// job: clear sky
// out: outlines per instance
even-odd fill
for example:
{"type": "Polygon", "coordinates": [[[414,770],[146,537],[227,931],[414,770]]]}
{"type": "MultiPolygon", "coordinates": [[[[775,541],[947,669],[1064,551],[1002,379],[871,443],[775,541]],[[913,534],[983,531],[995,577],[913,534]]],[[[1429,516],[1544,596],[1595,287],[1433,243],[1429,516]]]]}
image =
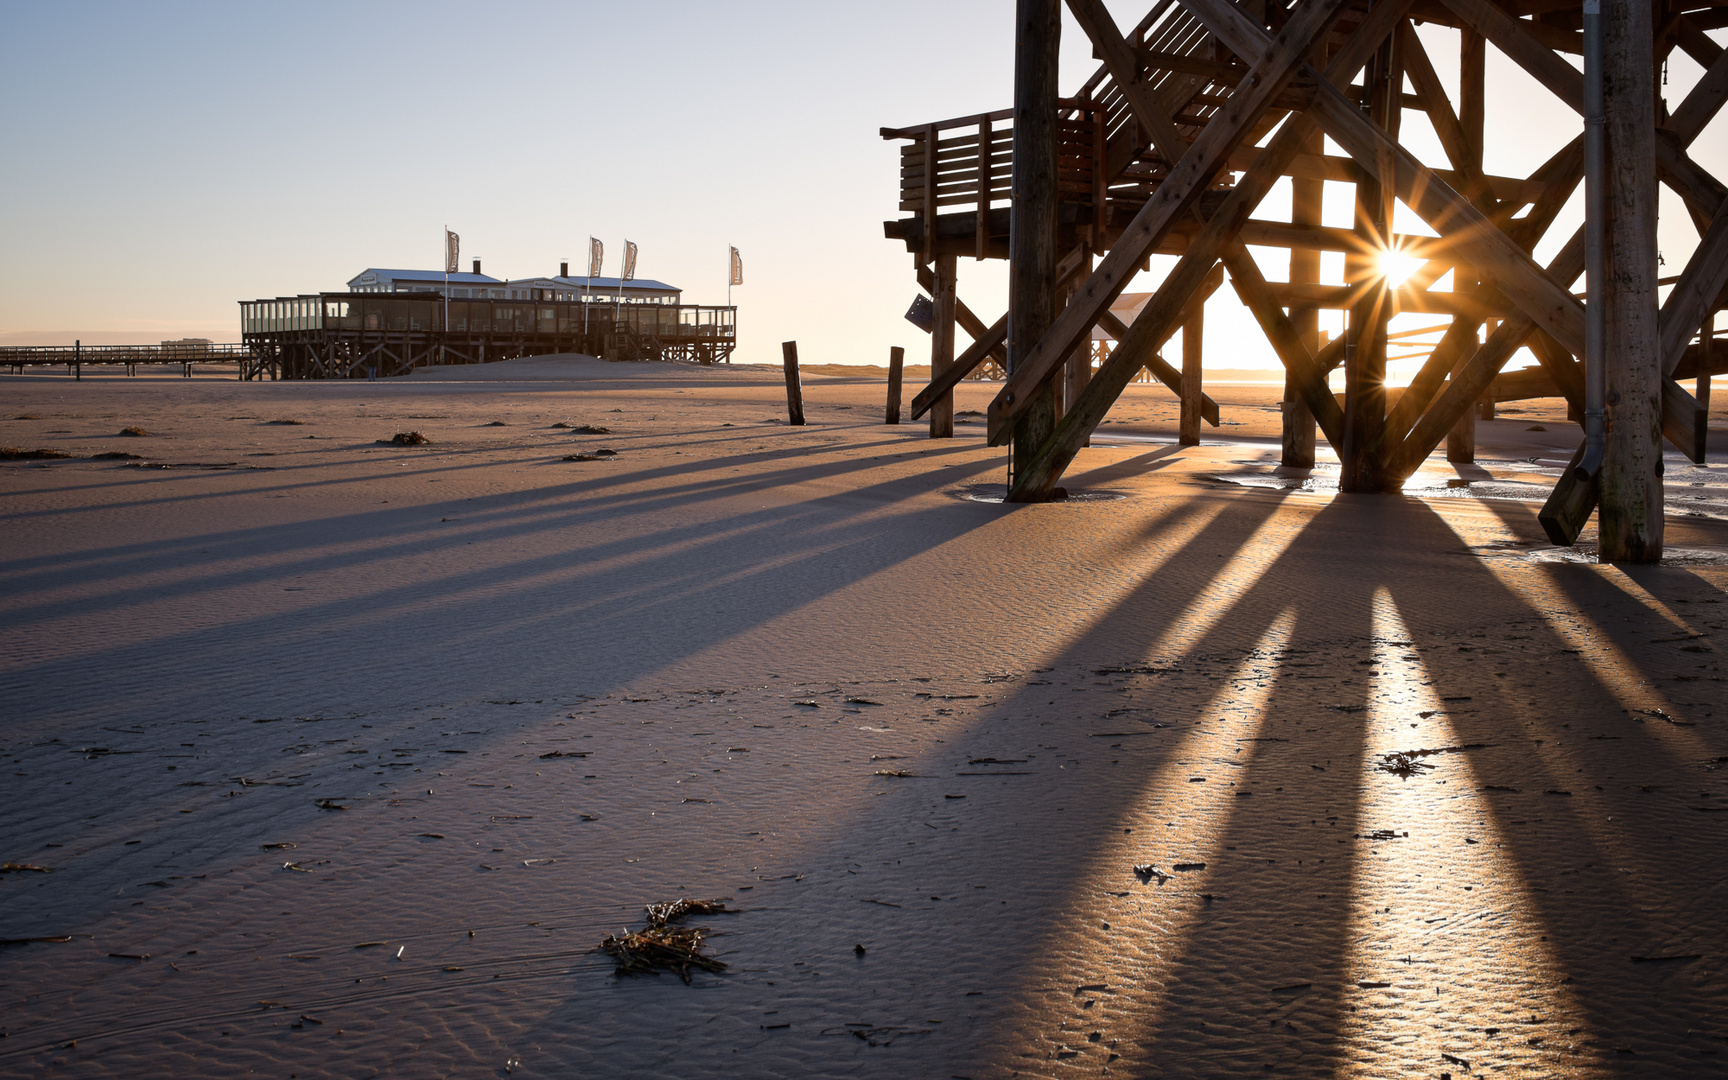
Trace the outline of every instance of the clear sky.
{"type": "MultiPolygon", "coordinates": [[[[340,288],[363,267],[435,268],[445,224],[461,234],[464,266],[476,256],[494,277],[527,277],[581,264],[589,234],[606,241],[610,275],[626,237],[641,246],[638,273],[683,287],[687,302],[724,303],[727,245],[742,249],[746,283],[732,294],[740,309],[740,361],[777,362],[781,340],[797,339],[805,362],[882,363],[891,344],[927,358],[927,337],[900,318],[916,292],[910,255],[880,231],[895,211],[898,152],[877,130],[1009,106],[1012,97],[1011,0],[849,5],[752,0],[720,3],[673,0],[652,5],[583,2],[525,7],[439,3],[10,3],[0,6],[0,133],[7,161],[0,212],[0,342],[145,341],[187,336],[237,340],[237,300],[340,288]]],[[[1491,67],[1489,169],[1523,175],[1580,129],[1578,120],[1503,62],[1491,67]]],[[[1272,368],[1277,363],[1227,288],[1208,306],[1208,366],[1272,368]]],[[[1005,304],[1004,264],[961,262],[961,297],[990,320],[1005,304]]],[[[1063,30],[1063,86],[1074,89],[1094,70],[1089,45],[1070,19],[1063,30]]],[[[1665,273],[1675,273],[1697,239],[1680,213],[1665,215],[1665,273]]],[[[1728,176],[1728,131],[1720,117],[1694,147],[1705,166],[1728,176]]],[[[1452,78],[1455,36],[1425,28],[1443,78],[1452,78]]],[[[1690,60],[1678,59],[1669,74],[1671,103],[1698,77],[1690,60]]],[[[1109,3],[1123,26],[1138,20],[1149,0],[1109,3]]],[[[1282,256],[1259,251],[1269,277],[1284,277],[1282,256]]],[[[1422,147],[1421,121],[1406,120],[1406,141],[1422,147]]],[[[1348,225],[1348,204],[1334,196],[1327,212],[1348,225]]],[[[1274,190],[1265,209],[1288,203],[1274,190]]]]}

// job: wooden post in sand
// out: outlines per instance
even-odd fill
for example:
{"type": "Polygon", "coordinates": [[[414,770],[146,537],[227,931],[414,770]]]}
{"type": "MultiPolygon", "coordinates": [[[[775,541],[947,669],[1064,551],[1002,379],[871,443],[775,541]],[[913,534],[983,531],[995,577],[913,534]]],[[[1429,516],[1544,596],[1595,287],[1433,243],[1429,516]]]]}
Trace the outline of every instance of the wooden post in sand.
{"type": "Polygon", "coordinates": [[[783,342],[783,361],[788,403],[789,425],[794,426],[805,426],[797,348],[796,341],[783,342]]]}
{"type": "Polygon", "coordinates": [[[1695,396],[1697,400],[1700,415],[1707,419],[1710,407],[1712,362],[1713,358],[1713,337],[1715,318],[1715,312],[1710,312],[1707,317],[1700,332],[1700,354],[1695,396]]]}
{"type": "Polygon", "coordinates": [[[902,402],[902,388],[904,357],[903,347],[891,347],[885,417],[885,425],[899,425],[902,402]]]}
{"type": "Polygon", "coordinates": [[[1608,265],[1613,268],[1604,283],[1607,429],[1605,455],[1599,474],[1599,561],[1604,562],[1656,563],[1661,560],[1664,532],[1664,495],[1662,478],[1662,392],[1665,373],[1660,347],[1656,223],[1656,121],[1651,6],[1632,2],[1615,2],[1602,6],[1603,93],[1608,162],[1604,179],[1608,265]]]}
{"type": "Polygon", "coordinates": [[[1202,370],[1203,303],[1194,303],[1189,308],[1187,317],[1182,326],[1182,388],[1179,410],[1178,445],[1195,446],[1200,442],[1202,370]]]}
{"type": "MultiPolygon", "coordinates": [[[[958,308],[957,289],[957,256],[943,253],[934,258],[932,348],[931,370],[932,380],[947,372],[953,364],[958,308]]],[[[942,395],[932,406],[929,412],[930,438],[952,438],[954,434],[953,410],[953,395],[951,391],[942,395]]]]}
{"type": "MultiPolygon", "coordinates": [[[[1300,384],[1295,375],[1286,372],[1282,406],[1281,465],[1293,468],[1312,468],[1315,463],[1316,441],[1316,422],[1302,395],[1300,384]]],[[[1292,179],[1292,224],[1318,226],[1323,224],[1324,181],[1318,178],[1298,177],[1292,179]]],[[[1293,283],[1318,283],[1320,279],[1320,252],[1315,249],[1292,246],[1290,250],[1288,280],[1293,283]]],[[[1311,354],[1318,355],[1321,348],[1319,337],[1319,309],[1311,307],[1291,315],[1292,324],[1311,354]]],[[[1324,154],[1324,135],[1315,131],[1307,140],[1306,151],[1317,156],[1324,154]]]]}
{"type": "MultiPolygon", "coordinates": [[[[1015,22],[1014,113],[1011,180],[1008,366],[1010,376],[1025,363],[1053,322],[1058,206],[1058,64],[1062,9],[1060,0],[1017,0],[1015,22]]],[[[1011,466],[1014,480],[1024,475],[1052,436],[1056,421],[1054,372],[1025,390],[1027,401],[1014,403],[1021,412],[1013,427],[1011,466]]]]}

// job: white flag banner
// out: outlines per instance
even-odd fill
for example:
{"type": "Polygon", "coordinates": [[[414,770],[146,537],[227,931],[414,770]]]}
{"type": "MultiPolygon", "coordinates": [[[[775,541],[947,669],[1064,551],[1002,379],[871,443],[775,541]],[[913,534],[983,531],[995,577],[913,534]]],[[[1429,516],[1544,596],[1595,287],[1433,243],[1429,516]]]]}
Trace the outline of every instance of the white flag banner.
{"type": "Polygon", "coordinates": [[[458,272],[459,256],[459,235],[445,228],[445,265],[446,273],[454,273],[458,272]]]}
{"type": "Polygon", "coordinates": [[[590,236],[590,262],[588,275],[591,279],[600,277],[603,264],[603,258],[604,250],[602,242],[590,236]]]}
{"type": "Polygon", "coordinates": [[[730,247],[729,285],[735,286],[743,284],[743,273],[741,257],[739,251],[736,247],[730,247]]]}
{"type": "Polygon", "coordinates": [[[626,240],[625,245],[624,263],[621,280],[625,281],[634,280],[638,248],[634,243],[626,240]]]}

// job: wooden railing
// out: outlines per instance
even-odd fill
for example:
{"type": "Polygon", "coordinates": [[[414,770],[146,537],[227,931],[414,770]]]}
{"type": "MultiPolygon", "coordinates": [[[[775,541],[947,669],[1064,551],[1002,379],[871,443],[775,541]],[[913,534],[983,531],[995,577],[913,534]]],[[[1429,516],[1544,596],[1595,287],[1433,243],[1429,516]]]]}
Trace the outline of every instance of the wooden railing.
{"type": "MultiPolygon", "coordinates": [[[[883,138],[910,140],[902,149],[899,209],[920,220],[924,258],[933,254],[939,213],[973,214],[975,257],[986,258],[993,238],[1006,237],[1005,216],[992,229],[991,210],[1010,200],[1012,165],[1012,109],[1007,109],[909,127],[880,129],[883,138]]],[[[1133,118],[1126,96],[1102,64],[1074,97],[1060,101],[1059,186],[1062,202],[1089,206],[1094,228],[1104,230],[1109,203],[1137,209],[1150,195],[1172,165],[1157,155],[1133,118]]],[[[1144,60],[1141,79],[1176,110],[1177,129],[1192,141],[1224,101],[1244,69],[1227,54],[1217,56],[1213,37],[1175,0],[1161,0],[1126,38],[1144,60]]]]}
{"type": "Polygon", "coordinates": [[[93,345],[0,347],[0,366],[20,367],[31,365],[113,365],[233,363],[248,355],[248,347],[243,344],[174,343],[159,345],[93,345]]]}

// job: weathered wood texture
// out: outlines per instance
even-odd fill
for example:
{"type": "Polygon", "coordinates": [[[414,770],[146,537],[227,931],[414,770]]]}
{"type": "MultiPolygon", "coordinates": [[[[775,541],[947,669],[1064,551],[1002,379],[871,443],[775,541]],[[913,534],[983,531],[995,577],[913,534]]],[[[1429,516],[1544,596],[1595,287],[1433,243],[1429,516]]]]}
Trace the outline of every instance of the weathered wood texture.
{"type": "Polygon", "coordinates": [[[887,385],[887,395],[884,421],[886,425],[898,425],[901,419],[903,387],[904,349],[896,345],[890,349],[887,385]]]}
{"type": "Polygon", "coordinates": [[[805,426],[805,422],[797,345],[796,341],[785,341],[783,345],[783,367],[788,407],[788,423],[792,426],[805,426]]]}
{"type": "MultiPolygon", "coordinates": [[[[933,311],[931,367],[933,381],[947,372],[953,364],[957,315],[957,257],[949,252],[935,257],[932,288],[933,311]]],[[[936,398],[929,407],[929,435],[933,439],[954,437],[952,390],[936,398]]]]}
{"type": "MultiPolygon", "coordinates": [[[[1636,1],[1603,4],[1603,96],[1608,167],[1604,186],[1607,217],[1607,265],[1611,268],[1601,292],[1605,306],[1608,436],[1599,482],[1599,558],[1605,562],[1651,562],[1660,560],[1663,542],[1663,494],[1661,478],[1663,364],[1657,292],[1656,206],[1655,96],[1650,5],[1636,1]]],[[[1688,337],[1697,323],[1695,319],[1684,329],[1688,337]]]]}
{"type": "MultiPolygon", "coordinates": [[[[1011,383],[1029,364],[1029,356],[1046,334],[1052,320],[1057,257],[1056,236],[1058,194],[1057,111],[1061,0],[1016,0],[1016,24],[1008,336],[1008,376],[1011,383]]],[[[1037,378],[1021,384],[1024,403],[1013,432],[1011,472],[1023,470],[1047,440],[1055,424],[1055,391],[1049,369],[1037,378]]],[[[1064,358],[1078,342],[1070,342],[1059,354],[1064,358]]]]}

